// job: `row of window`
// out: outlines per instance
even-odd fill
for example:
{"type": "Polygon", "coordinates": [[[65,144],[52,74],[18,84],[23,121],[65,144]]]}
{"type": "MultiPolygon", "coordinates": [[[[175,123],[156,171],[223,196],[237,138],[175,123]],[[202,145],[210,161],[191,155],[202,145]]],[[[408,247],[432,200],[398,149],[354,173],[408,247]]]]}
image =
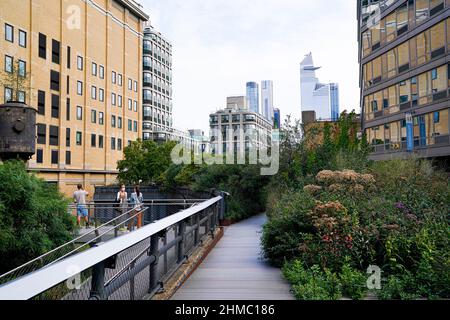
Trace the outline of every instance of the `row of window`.
{"type": "MultiPolygon", "coordinates": [[[[9,24],[5,23],[4,31],[5,35],[5,40],[9,42],[14,43],[15,41],[15,33],[14,26],[13,26],[9,24]]],[[[26,48],[27,46],[27,32],[20,29],[18,31],[18,43],[20,47],[26,48]]]]}
{"type": "MultiPolygon", "coordinates": [[[[415,147],[428,146],[437,144],[450,143],[449,134],[449,109],[439,111],[417,116],[413,118],[413,125],[414,143],[415,147]]],[[[406,148],[407,134],[407,125],[406,120],[402,120],[389,123],[382,126],[379,126],[366,129],[367,138],[369,143],[375,146],[381,146],[381,150],[398,150],[406,148]]]]}
{"type": "Polygon", "coordinates": [[[157,59],[167,65],[170,66],[172,65],[172,57],[170,52],[162,48],[155,43],[154,45],[151,40],[144,38],[143,45],[144,54],[148,54],[152,55],[156,59],[157,59]]]}
{"type": "MultiPolygon", "coordinates": [[[[416,26],[420,24],[444,10],[444,0],[410,0],[389,15],[379,21],[374,25],[370,25],[367,31],[362,34],[363,57],[365,57],[401,36],[416,26]]],[[[447,5],[449,5],[450,1],[447,0],[447,5]]]]}
{"type": "Polygon", "coordinates": [[[448,89],[450,86],[450,64],[448,64],[403,81],[397,84],[364,97],[364,112],[366,121],[376,118],[404,111],[414,107],[421,106],[444,99],[448,97],[448,89]]]}
{"type": "MultiPolygon", "coordinates": [[[[51,150],[51,164],[53,164],[55,165],[59,164],[59,150],[51,150]]],[[[40,164],[44,163],[44,150],[42,149],[37,149],[36,152],[36,161],[39,165],[40,164]]],[[[67,165],[71,165],[71,151],[66,151],[65,154],[66,155],[66,159],[65,164],[67,165]]]]}
{"type": "Polygon", "coordinates": [[[143,67],[144,71],[151,71],[153,72],[164,80],[169,81],[171,81],[172,77],[172,72],[169,68],[165,68],[163,65],[161,68],[160,64],[154,62],[150,57],[146,56],[144,56],[143,61],[143,67]]]}
{"type": "Polygon", "coordinates": [[[152,77],[152,74],[148,72],[144,72],[143,78],[144,84],[144,88],[149,87],[165,95],[169,98],[172,95],[171,84],[169,81],[162,80],[158,77],[156,75],[152,77]]]}
{"type": "MultiPolygon", "coordinates": [[[[48,138],[48,144],[51,146],[59,146],[59,127],[55,126],[49,125],[48,138]]],[[[37,144],[43,145],[47,145],[47,125],[45,124],[38,123],[36,127],[37,129],[37,144]]],[[[104,148],[104,135],[91,134],[91,142],[90,146],[94,148],[96,147],[100,148],[104,148]]],[[[114,150],[122,151],[122,139],[120,138],[111,137],[111,149],[114,150]]],[[[83,134],[80,130],[75,133],[75,140],[76,146],[83,146],[83,134]]],[[[71,129],[66,127],[66,134],[65,147],[71,147],[71,129]]]]}
{"type": "Polygon", "coordinates": [[[427,63],[431,60],[445,55],[447,50],[446,47],[450,48],[450,17],[447,21],[443,21],[434,26],[415,37],[405,42],[384,54],[364,65],[363,75],[365,88],[396,76],[413,68],[427,63]]]}

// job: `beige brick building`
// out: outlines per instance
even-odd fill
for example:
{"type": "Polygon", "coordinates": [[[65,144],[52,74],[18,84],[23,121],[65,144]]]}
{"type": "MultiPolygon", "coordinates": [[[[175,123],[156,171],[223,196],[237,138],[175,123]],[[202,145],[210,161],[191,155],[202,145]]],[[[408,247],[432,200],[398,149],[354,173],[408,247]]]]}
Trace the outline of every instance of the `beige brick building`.
{"type": "MultiPolygon", "coordinates": [[[[71,194],[79,182],[92,192],[94,187],[115,183],[117,162],[123,158],[123,147],[142,136],[142,98],[142,52],[143,22],[149,19],[137,3],[130,0],[3,0],[0,3],[0,26],[2,33],[0,40],[0,64],[3,71],[8,72],[11,64],[20,61],[21,65],[31,76],[31,91],[20,95],[26,102],[37,109],[37,154],[28,162],[29,169],[50,182],[58,184],[61,191],[71,194]]],[[[12,95],[16,96],[12,89],[3,87],[0,91],[0,103],[5,102],[12,95]]]]}

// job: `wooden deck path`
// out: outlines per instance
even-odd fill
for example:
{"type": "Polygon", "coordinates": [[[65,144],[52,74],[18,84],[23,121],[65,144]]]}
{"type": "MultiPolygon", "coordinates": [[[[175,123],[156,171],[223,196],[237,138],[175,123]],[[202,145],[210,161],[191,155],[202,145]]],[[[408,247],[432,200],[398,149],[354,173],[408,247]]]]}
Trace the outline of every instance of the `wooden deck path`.
{"type": "Polygon", "coordinates": [[[294,300],[293,296],[290,292],[289,284],[282,278],[281,271],[268,265],[260,256],[260,239],[262,227],[266,220],[265,215],[260,215],[226,228],[224,236],[200,266],[172,298],[172,300],[294,300]]]}

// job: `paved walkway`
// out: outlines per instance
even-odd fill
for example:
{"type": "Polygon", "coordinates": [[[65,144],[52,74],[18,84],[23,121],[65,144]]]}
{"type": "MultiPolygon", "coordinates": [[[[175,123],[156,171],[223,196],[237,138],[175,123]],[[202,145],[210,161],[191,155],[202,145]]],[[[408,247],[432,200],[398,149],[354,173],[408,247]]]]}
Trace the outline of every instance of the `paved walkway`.
{"type": "Polygon", "coordinates": [[[289,285],[282,277],[280,270],[270,266],[260,258],[260,239],[262,226],[266,220],[265,215],[260,215],[226,228],[224,236],[200,266],[172,298],[172,300],[294,300],[293,296],[289,290],[289,285]]]}

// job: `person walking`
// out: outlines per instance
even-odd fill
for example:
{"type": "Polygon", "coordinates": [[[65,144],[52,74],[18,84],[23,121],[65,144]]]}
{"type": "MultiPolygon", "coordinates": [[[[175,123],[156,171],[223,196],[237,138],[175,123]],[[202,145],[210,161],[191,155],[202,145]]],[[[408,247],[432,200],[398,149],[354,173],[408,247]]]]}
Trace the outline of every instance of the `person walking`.
{"type": "MultiPolygon", "coordinates": [[[[140,187],[136,185],[130,199],[130,202],[133,206],[133,216],[137,215],[137,227],[138,229],[142,227],[143,204],[144,198],[143,200],[143,195],[140,191],[140,187]]],[[[130,228],[130,223],[129,225],[129,230],[130,228]]]]}
{"type": "Polygon", "coordinates": [[[88,192],[84,190],[82,185],[78,183],[77,189],[78,190],[74,192],[73,197],[75,204],[76,202],[77,214],[77,225],[80,226],[81,218],[84,218],[85,222],[86,228],[89,228],[89,221],[88,210],[86,204],[86,198],[89,194],[88,192]]]}
{"type": "MultiPolygon", "coordinates": [[[[125,185],[121,185],[120,188],[119,192],[117,193],[116,200],[119,204],[119,212],[121,212],[120,216],[121,215],[123,215],[127,212],[128,208],[128,194],[127,194],[125,185]]],[[[123,220],[124,221],[128,218],[124,217],[123,220]]],[[[120,229],[125,229],[125,226],[124,226],[120,229]]]]}

